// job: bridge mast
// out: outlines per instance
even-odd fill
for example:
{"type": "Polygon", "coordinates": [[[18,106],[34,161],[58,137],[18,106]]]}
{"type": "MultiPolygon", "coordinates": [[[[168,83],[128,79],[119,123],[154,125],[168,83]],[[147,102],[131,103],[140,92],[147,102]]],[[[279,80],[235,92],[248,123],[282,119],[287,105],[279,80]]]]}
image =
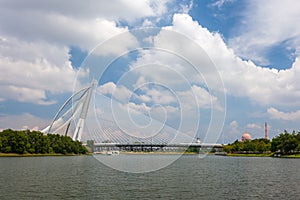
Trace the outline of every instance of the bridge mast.
{"type": "Polygon", "coordinates": [[[91,101],[91,97],[94,87],[96,83],[97,82],[93,80],[90,87],[89,86],[88,91],[84,100],[83,103],[82,109],[80,115],[75,131],[72,139],[74,140],[78,140],[80,141],[82,135],[83,127],[84,129],[85,120],[87,116],[88,111],[90,102],[91,101]]]}

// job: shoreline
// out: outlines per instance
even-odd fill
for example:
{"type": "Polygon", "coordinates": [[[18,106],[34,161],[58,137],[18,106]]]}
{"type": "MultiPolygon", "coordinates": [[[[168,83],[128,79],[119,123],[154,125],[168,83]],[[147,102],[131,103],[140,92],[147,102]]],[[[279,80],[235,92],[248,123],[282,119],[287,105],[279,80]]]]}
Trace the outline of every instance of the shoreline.
{"type": "Polygon", "coordinates": [[[25,154],[9,153],[0,153],[0,157],[41,157],[56,156],[78,156],[91,155],[89,154],[60,154],[56,153],[46,154],[25,154]]]}
{"type": "MultiPolygon", "coordinates": [[[[93,153],[81,154],[59,154],[55,153],[49,154],[26,154],[8,153],[0,153],[0,157],[38,157],[59,156],[88,156],[93,155],[93,153]]],[[[196,155],[200,153],[188,152],[120,152],[120,154],[127,155],[196,155]]],[[[104,153],[103,155],[105,155],[104,153]]]]}
{"type": "MultiPolygon", "coordinates": [[[[300,154],[284,155],[279,156],[275,156],[271,153],[267,154],[240,154],[234,153],[223,155],[217,155],[214,153],[199,153],[201,154],[194,152],[131,152],[127,152],[123,151],[125,152],[120,152],[120,154],[125,155],[201,155],[205,154],[210,155],[234,157],[262,157],[279,158],[298,159],[300,159],[300,154]]],[[[51,157],[70,156],[88,156],[93,155],[93,153],[81,154],[59,154],[55,153],[49,154],[26,154],[6,153],[0,153],[0,157],[51,157]]]]}
{"type": "Polygon", "coordinates": [[[231,153],[227,153],[226,156],[233,157],[273,157],[273,154],[272,153],[264,154],[247,154],[231,153]]]}
{"type": "Polygon", "coordinates": [[[123,153],[121,150],[120,154],[129,155],[196,155],[200,153],[190,152],[135,152],[127,151],[129,152],[124,151],[123,153]]]}
{"type": "Polygon", "coordinates": [[[228,153],[230,154],[226,154],[226,156],[233,157],[264,157],[279,158],[285,158],[300,159],[300,154],[284,155],[278,156],[274,156],[274,154],[273,153],[263,154],[244,154],[232,153],[228,153]]]}

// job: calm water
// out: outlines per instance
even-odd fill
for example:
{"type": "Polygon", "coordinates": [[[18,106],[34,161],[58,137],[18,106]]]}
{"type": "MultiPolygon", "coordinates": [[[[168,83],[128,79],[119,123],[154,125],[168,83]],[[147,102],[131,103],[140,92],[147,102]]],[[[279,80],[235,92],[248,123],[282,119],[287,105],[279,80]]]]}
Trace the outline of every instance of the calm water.
{"type": "MultiPolygon", "coordinates": [[[[193,155],[184,155],[174,163],[166,168],[150,173],[135,174],[120,172],[107,167],[99,162],[91,156],[69,157],[38,157],[0,158],[0,199],[97,199],[219,199],[300,199],[300,159],[256,158],[223,157],[219,156],[209,156],[201,159],[193,155]]],[[[148,155],[119,155],[122,156],[141,156],[150,156],[148,155]]],[[[153,155],[156,156],[173,156],[171,155],[153,155]]]]}

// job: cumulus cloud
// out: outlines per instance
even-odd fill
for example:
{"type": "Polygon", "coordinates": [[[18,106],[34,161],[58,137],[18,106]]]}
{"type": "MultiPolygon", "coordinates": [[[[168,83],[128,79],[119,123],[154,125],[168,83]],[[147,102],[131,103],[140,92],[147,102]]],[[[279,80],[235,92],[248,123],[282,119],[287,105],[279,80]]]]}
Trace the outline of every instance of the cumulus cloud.
{"type": "Polygon", "coordinates": [[[23,87],[19,87],[11,85],[8,86],[0,86],[0,91],[1,93],[4,98],[2,99],[18,100],[16,101],[22,102],[33,103],[43,105],[49,105],[57,102],[54,100],[47,100],[45,91],[40,89],[35,89],[23,87]]]}
{"type": "MultiPolygon", "coordinates": [[[[81,77],[85,72],[74,69],[71,64],[69,55],[70,45],[78,46],[84,50],[90,50],[99,43],[117,34],[127,31],[127,28],[118,27],[115,21],[100,18],[78,17],[71,16],[60,11],[63,7],[59,6],[56,8],[50,3],[50,9],[42,12],[44,4],[34,4],[33,7],[29,1],[28,4],[17,3],[13,1],[7,2],[0,9],[3,9],[3,18],[0,19],[2,28],[0,32],[1,39],[0,44],[0,50],[1,54],[0,58],[1,78],[2,90],[1,94],[8,93],[4,99],[12,99],[17,101],[44,104],[54,103],[56,101],[46,101],[47,97],[46,93],[54,94],[72,91],[73,83],[76,77],[81,77]],[[16,16],[16,7],[21,7],[16,16]],[[3,20],[7,17],[7,21],[3,20]],[[26,94],[26,91],[31,92],[26,94]]],[[[117,54],[124,51],[130,45],[136,41],[128,40],[117,47],[112,44],[104,52],[117,54]]]]}
{"type": "Polygon", "coordinates": [[[167,104],[176,103],[177,101],[176,96],[169,91],[164,89],[159,88],[161,89],[147,89],[146,91],[146,95],[141,95],[144,96],[148,96],[154,104],[167,104]]]}
{"type": "MultiPolygon", "coordinates": [[[[1,3],[0,10],[1,14],[0,23],[0,69],[2,72],[0,76],[1,87],[0,98],[3,101],[8,99],[12,99],[17,101],[48,105],[56,102],[48,99],[48,93],[54,94],[72,91],[73,82],[78,71],[73,68],[69,60],[70,46],[76,46],[85,51],[90,51],[97,45],[115,35],[128,31],[128,28],[119,26],[119,21],[125,21],[129,24],[134,23],[140,18],[153,17],[158,17],[167,12],[167,5],[171,1],[146,0],[142,0],[133,4],[129,1],[125,0],[120,0],[112,2],[108,4],[102,1],[89,1],[89,3],[78,1],[44,1],[43,3],[30,0],[26,2],[3,0],[1,3]]],[[[117,44],[110,43],[105,52],[107,54],[119,54],[123,52],[132,45],[136,45],[136,39],[132,36],[127,40],[117,44]]],[[[95,52],[102,55],[103,52],[95,52]]]]}
{"type": "Polygon", "coordinates": [[[43,129],[44,128],[50,123],[50,121],[33,115],[28,113],[22,113],[24,114],[16,115],[1,115],[0,118],[0,129],[9,129],[7,128],[16,129],[25,129],[36,130],[39,128],[43,129]]]}
{"type": "Polygon", "coordinates": [[[125,105],[125,109],[126,108],[129,110],[137,111],[139,113],[147,113],[152,109],[145,104],[146,103],[136,104],[132,102],[129,102],[129,103],[125,105]]]}
{"type": "Polygon", "coordinates": [[[234,121],[231,121],[229,125],[230,125],[230,133],[233,134],[238,134],[241,132],[237,129],[239,128],[238,122],[236,120],[232,120],[234,121]]]}
{"type": "Polygon", "coordinates": [[[253,129],[261,129],[262,127],[261,126],[257,124],[251,123],[252,124],[248,124],[247,123],[246,128],[253,129]]]}
{"type": "MultiPolygon", "coordinates": [[[[56,0],[52,1],[46,1],[42,3],[31,0],[26,2],[12,1],[2,1],[3,5],[2,7],[12,12],[14,10],[20,10],[24,12],[46,12],[50,11],[53,13],[62,13],[68,16],[72,16],[74,18],[84,18],[105,17],[113,19],[124,19],[133,20],[140,17],[146,16],[150,16],[155,14],[155,12],[152,8],[149,1],[142,0],[133,5],[129,1],[125,0],[117,0],[108,4],[105,1],[89,0],[89,3],[76,0],[68,0],[61,2],[56,0]]],[[[161,2],[151,1],[152,4],[161,2]]]]}
{"type": "MultiPolygon", "coordinates": [[[[1,27],[0,35],[8,36],[17,38],[21,38],[26,41],[34,41],[45,40],[51,43],[61,45],[75,45],[85,50],[90,51],[98,44],[110,38],[115,35],[119,34],[128,30],[128,28],[120,26],[120,21],[133,24],[142,19],[157,20],[168,11],[167,5],[173,2],[170,0],[163,1],[157,0],[141,0],[133,4],[128,0],[118,0],[108,3],[104,1],[91,0],[88,2],[84,2],[76,0],[72,1],[67,0],[63,2],[55,1],[47,1],[39,2],[30,0],[25,3],[17,1],[5,1],[1,1],[0,12],[2,13],[0,21],[1,27]]],[[[124,41],[120,45],[129,41],[124,41]]]]}
{"type": "Polygon", "coordinates": [[[16,38],[20,38],[24,41],[33,42],[40,41],[47,41],[52,44],[62,46],[76,45],[85,50],[89,51],[101,42],[108,39],[114,35],[119,34],[127,30],[127,28],[117,27],[116,22],[103,18],[73,18],[62,13],[57,13],[48,11],[44,12],[39,11],[33,12],[27,11],[23,14],[22,10],[16,15],[16,10],[10,12],[6,10],[2,12],[6,14],[1,20],[2,25],[0,34],[5,36],[7,35],[16,38]],[[30,15],[27,13],[30,12],[30,15]]]}
{"type": "Polygon", "coordinates": [[[272,2],[266,1],[252,0],[254,1],[247,1],[243,19],[241,24],[239,24],[240,28],[237,32],[236,36],[229,40],[230,45],[238,55],[248,59],[251,59],[261,64],[270,64],[266,56],[270,48],[279,44],[283,44],[286,49],[291,49],[299,55],[300,29],[296,24],[296,22],[300,21],[300,12],[299,14],[300,5],[300,1],[288,0],[284,1],[278,0],[273,0],[272,2]]]}
{"type": "Polygon", "coordinates": [[[141,88],[142,90],[145,85],[146,83],[147,85],[147,82],[144,76],[139,76],[139,77],[134,85],[135,88],[137,89],[141,88]]]}
{"type": "MultiPolygon", "coordinates": [[[[168,52],[155,49],[151,49],[149,50],[140,50],[138,58],[133,62],[131,63],[130,68],[133,73],[136,73],[139,77],[143,77],[143,79],[139,80],[138,84],[141,84],[143,80],[148,80],[165,86],[171,88],[175,87],[179,85],[187,84],[188,82],[193,80],[195,76],[192,74],[197,74],[190,64],[188,67],[188,63],[184,60],[171,52],[168,52]]],[[[163,37],[161,38],[156,38],[155,43],[159,40],[159,41],[163,41],[165,38],[167,43],[173,39],[163,37]]],[[[154,43],[155,48],[157,44],[154,43]]],[[[169,47],[165,49],[170,49],[169,47]]]]}
{"type": "Polygon", "coordinates": [[[283,112],[278,110],[278,109],[272,107],[268,109],[267,112],[270,116],[273,119],[289,121],[299,121],[300,119],[300,110],[299,110],[292,112],[283,112]]]}
{"type": "MultiPolygon", "coordinates": [[[[56,102],[53,100],[49,100],[46,93],[55,94],[72,91],[72,84],[78,72],[78,71],[72,68],[69,58],[68,48],[54,46],[46,42],[40,42],[32,43],[23,41],[13,38],[7,38],[4,40],[0,41],[0,68],[1,72],[0,77],[0,81],[1,85],[0,90],[0,98],[7,100],[8,99],[16,100],[17,101],[48,105],[56,102]]],[[[83,70],[78,76],[85,76],[85,72],[83,70]]]]}
{"type": "MultiPolygon", "coordinates": [[[[145,115],[147,119],[150,117],[162,122],[166,122],[173,126],[173,125],[178,126],[178,120],[182,120],[182,117],[187,118],[183,121],[189,121],[188,119],[193,122],[199,117],[199,109],[212,109],[212,104],[218,105],[218,99],[211,94],[205,89],[199,86],[195,85],[184,91],[170,91],[166,88],[159,85],[153,85],[154,82],[148,83],[142,78],[137,78],[137,82],[143,82],[142,87],[134,92],[122,85],[117,85],[113,82],[109,82],[99,86],[97,90],[98,94],[107,96],[112,99],[113,104],[112,109],[116,107],[120,106],[128,113],[140,114],[145,115]]],[[[222,109],[221,106],[214,109],[218,110],[222,109]]],[[[185,123],[185,128],[190,128],[185,123]]]]}
{"type": "Polygon", "coordinates": [[[190,90],[179,92],[178,93],[179,99],[182,101],[180,102],[184,108],[192,108],[196,107],[200,109],[212,109],[212,105],[216,105],[216,109],[221,110],[222,110],[222,108],[219,103],[217,97],[216,97],[211,94],[205,89],[196,85],[192,85],[190,90]]]}
{"type": "Polygon", "coordinates": [[[167,90],[163,88],[159,87],[153,88],[149,88],[144,85],[143,84],[142,90],[143,94],[139,94],[135,93],[126,87],[122,85],[117,85],[113,82],[109,82],[102,85],[97,88],[97,92],[104,95],[111,95],[114,99],[119,101],[122,103],[126,103],[133,100],[139,100],[143,102],[139,105],[133,104],[128,104],[130,108],[139,108],[136,110],[140,110],[149,111],[149,108],[147,108],[145,103],[151,103],[152,105],[156,104],[163,105],[168,105],[177,101],[173,94],[167,90]],[[146,108],[144,109],[139,109],[141,108],[146,108]]]}
{"type": "Polygon", "coordinates": [[[128,102],[130,98],[133,94],[133,92],[128,89],[124,86],[120,85],[121,86],[117,86],[115,83],[111,82],[109,82],[102,85],[97,88],[97,92],[104,95],[108,94],[113,96],[112,97],[119,101],[124,103],[128,102]]]}
{"type": "Polygon", "coordinates": [[[230,125],[232,128],[238,128],[238,124],[236,120],[235,120],[231,122],[230,125]]]}
{"type": "MultiPolygon", "coordinates": [[[[217,33],[212,33],[192,19],[188,14],[175,14],[173,20],[173,26],[168,28],[180,32],[191,38],[201,46],[213,61],[224,83],[227,94],[242,97],[247,97],[251,99],[251,101],[258,103],[262,105],[267,105],[271,104],[275,105],[296,106],[300,105],[299,79],[297,74],[299,73],[300,67],[300,61],[297,57],[290,69],[282,70],[263,68],[254,64],[253,62],[243,60],[236,55],[233,50],[228,47],[222,38],[222,36],[217,33]]],[[[213,80],[214,77],[206,76],[207,79],[213,80]]]]}

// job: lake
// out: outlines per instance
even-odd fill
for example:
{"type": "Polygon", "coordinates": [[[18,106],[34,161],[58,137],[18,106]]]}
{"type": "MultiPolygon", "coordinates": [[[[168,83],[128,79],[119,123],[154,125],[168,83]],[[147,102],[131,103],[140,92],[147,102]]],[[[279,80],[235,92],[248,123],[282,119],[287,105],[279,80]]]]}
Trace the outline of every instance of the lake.
{"type": "MultiPolygon", "coordinates": [[[[147,173],[128,173],[115,170],[104,165],[92,156],[31,157],[0,157],[0,199],[112,199],[233,199],[299,199],[300,195],[300,159],[287,159],[263,157],[256,158],[250,157],[237,157],[207,156],[204,158],[200,158],[196,155],[184,155],[170,165],[162,169],[147,173]]],[[[120,155],[113,159],[130,159],[137,157],[142,158],[146,156],[154,156],[158,160],[168,159],[175,155],[120,155]]]]}

